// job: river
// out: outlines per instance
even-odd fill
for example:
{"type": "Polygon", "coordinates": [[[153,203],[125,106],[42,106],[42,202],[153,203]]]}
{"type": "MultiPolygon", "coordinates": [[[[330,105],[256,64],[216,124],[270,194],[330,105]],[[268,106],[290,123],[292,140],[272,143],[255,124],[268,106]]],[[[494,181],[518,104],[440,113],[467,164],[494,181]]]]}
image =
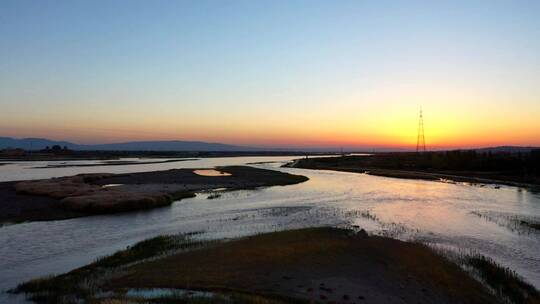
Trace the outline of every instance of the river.
{"type": "MultiPolygon", "coordinates": [[[[0,290],[6,290],[25,280],[46,275],[62,273],[91,262],[100,256],[111,253],[144,239],[158,235],[200,231],[199,237],[206,238],[236,237],[262,232],[302,227],[329,225],[338,226],[357,225],[373,233],[388,235],[402,239],[418,240],[434,246],[461,252],[478,252],[515,271],[536,287],[540,289],[540,233],[519,224],[522,219],[540,221],[540,194],[522,188],[488,185],[475,185],[389,178],[353,173],[286,168],[280,166],[296,157],[231,157],[227,158],[209,158],[169,163],[111,166],[56,168],[34,168],[61,162],[17,162],[0,167],[0,181],[43,178],[93,172],[107,172],[118,173],[161,170],[175,168],[210,168],[215,166],[254,163],[258,167],[279,170],[309,177],[309,181],[297,185],[269,187],[261,189],[225,192],[218,199],[207,199],[209,193],[200,193],[196,197],[175,202],[170,206],[152,210],[112,215],[93,216],[67,220],[24,223],[0,227],[0,290]]],[[[2,294],[0,302],[21,300],[2,294]]]]}

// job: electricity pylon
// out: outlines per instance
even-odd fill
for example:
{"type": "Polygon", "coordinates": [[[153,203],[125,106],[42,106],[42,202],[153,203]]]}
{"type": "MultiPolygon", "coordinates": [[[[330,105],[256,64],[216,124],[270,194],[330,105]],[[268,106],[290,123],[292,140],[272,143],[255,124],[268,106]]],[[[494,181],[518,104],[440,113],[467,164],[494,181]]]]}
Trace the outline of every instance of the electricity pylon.
{"type": "Polygon", "coordinates": [[[422,109],[420,109],[419,120],[418,128],[417,143],[416,152],[425,152],[426,150],[425,140],[424,131],[424,127],[423,118],[422,109]]]}

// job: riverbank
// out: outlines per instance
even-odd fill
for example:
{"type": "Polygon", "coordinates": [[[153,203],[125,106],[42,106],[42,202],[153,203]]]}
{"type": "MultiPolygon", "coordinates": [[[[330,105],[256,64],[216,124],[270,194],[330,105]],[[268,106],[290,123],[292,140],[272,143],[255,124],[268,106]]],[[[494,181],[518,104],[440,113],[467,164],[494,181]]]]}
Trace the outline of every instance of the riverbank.
{"type": "Polygon", "coordinates": [[[178,151],[84,151],[70,150],[70,153],[65,155],[61,154],[43,153],[32,151],[27,151],[22,155],[0,155],[0,162],[19,161],[86,161],[95,161],[118,160],[124,158],[161,159],[165,158],[169,159],[202,158],[235,157],[251,157],[260,156],[264,157],[281,156],[286,156],[323,155],[323,153],[294,151],[202,151],[198,152],[178,151]]]}
{"type": "Polygon", "coordinates": [[[183,198],[194,196],[196,192],[222,188],[230,190],[249,189],[260,187],[295,184],[306,181],[307,177],[270,170],[261,169],[245,166],[229,166],[217,168],[224,174],[214,176],[205,176],[196,174],[193,169],[180,169],[124,174],[83,174],[72,176],[38,180],[0,183],[0,223],[8,223],[38,220],[54,220],[98,214],[122,212],[152,208],[169,205],[174,201],[183,198]]]}
{"type": "Polygon", "coordinates": [[[86,266],[58,276],[34,280],[20,285],[12,292],[25,293],[36,302],[60,303],[80,299],[93,303],[128,303],[137,303],[150,300],[154,303],[201,303],[220,303],[229,303],[233,299],[243,298],[238,303],[485,303],[502,303],[504,298],[514,303],[538,303],[538,291],[509,272],[496,266],[488,260],[476,257],[462,257],[462,268],[423,244],[406,242],[379,236],[369,236],[363,231],[332,228],[309,228],[270,233],[240,239],[205,242],[198,241],[189,235],[157,237],[140,243],[86,266]],[[463,270],[463,264],[469,267],[485,282],[481,283],[463,270]]]}
{"type": "Polygon", "coordinates": [[[496,184],[520,187],[540,188],[540,180],[536,177],[532,176],[525,178],[517,175],[513,172],[499,171],[461,171],[449,169],[448,170],[424,169],[420,169],[418,163],[421,162],[424,156],[416,156],[415,154],[399,153],[391,153],[382,155],[350,156],[316,158],[318,157],[298,159],[286,165],[289,167],[309,169],[329,170],[370,174],[371,175],[398,178],[453,182],[464,182],[476,184],[496,184]]]}
{"type": "Polygon", "coordinates": [[[110,160],[104,161],[97,163],[74,163],[76,164],[65,162],[67,163],[55,164],[43,166],[32,167],[36,169],[59,168],[86,167],[90,167],[117,166],[134,165],[155,164],[171,163],[176,162],[189,161],[198,160],[191,158],[186,158],[184,159],[173,159],[153,161],[132,161],[114,160],[110,160]]]}

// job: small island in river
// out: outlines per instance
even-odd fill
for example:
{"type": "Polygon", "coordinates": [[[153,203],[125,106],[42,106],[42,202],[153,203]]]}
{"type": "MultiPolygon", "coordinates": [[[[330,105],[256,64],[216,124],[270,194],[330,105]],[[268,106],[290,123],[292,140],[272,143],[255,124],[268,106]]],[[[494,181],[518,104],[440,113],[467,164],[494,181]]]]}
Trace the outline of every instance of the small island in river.
{"type": "Polygon", "coordinates": [[[452,261],[423,244],[402,241],[380,236],[368,235],[364,230],[322,227],[268,233],[239,239],[206,241],[197,239],[196,234],[159,236],[142,242],[85,266],[61,275],[35,279],[21,284],[9,292],[26,294],[29,299],[39,303],[265,303],[271,304],[288,303],[534,303],[540,301],[538,291],[510,271],[481,256],[464,256],[452,261]],[[465,269],[470,269],[476,276],[471,276],[465,269]]]}
{"type": "Polygon", "coordinates": [[[183,198],[195,196],[195,192],[223,188],[231,190],[246,189],[269,186],[294,184],[306,181],[306,177],[272,170],[260,169],[247,166],[229,166],[216,168],[221,174],[214,176],[196,174],[196,169],[176,169],[161,171],[121,174],[81,174],[73,176],[36,180],[0,183],[0,222],[6,223],[39,220],[54,220],[98,214],[113,213],[145,209],[169,205],[174,201],[183,198]]]}

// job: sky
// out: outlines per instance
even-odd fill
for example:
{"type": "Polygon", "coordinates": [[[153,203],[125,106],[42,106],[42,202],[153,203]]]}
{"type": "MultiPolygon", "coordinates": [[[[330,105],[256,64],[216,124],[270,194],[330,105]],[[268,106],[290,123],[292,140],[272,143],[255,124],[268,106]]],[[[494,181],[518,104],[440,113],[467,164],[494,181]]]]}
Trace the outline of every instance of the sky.
{"type": "Polygon", "coordinates": [[[135,1],[94,1],[0,0],[0,136],[21,137],[42,137],[85,143],[103,143],[138,140],[196,140],[255,146],[284,147],[409,148],[416,146],[419,109],[423,110],[427,149],[458,148],[504,145],[540,145],[540,1],[295,1],[135,1]]]}

